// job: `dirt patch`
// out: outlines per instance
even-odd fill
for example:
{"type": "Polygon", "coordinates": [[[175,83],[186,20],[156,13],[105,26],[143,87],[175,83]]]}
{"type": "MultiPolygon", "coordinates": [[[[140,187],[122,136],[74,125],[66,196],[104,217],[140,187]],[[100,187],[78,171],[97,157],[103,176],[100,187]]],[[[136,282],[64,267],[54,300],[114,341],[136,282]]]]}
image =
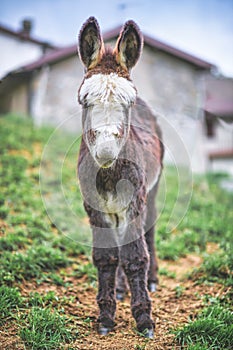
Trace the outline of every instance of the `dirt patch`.
{"type": "Polygon", "coordinates": [[[219,244],[212,242],[208,242],[206,246],[206,250],[207,254],[212,254],[219,250],[219,244]]]}
{"type": "MultiPolygon", "coordinates": [[[[134,320],[132,317],[130,309],[130,296],[128,295],[123,303],[118,301],[116,317],[116,325],[114,330],[108,337],[98,336],[96,329],[96,322],[98,313],[98,309],[95,301],[96,291],[94,288],[83,290],[81,286],[77,284],[75,294],[78,295],[77,305],[69,305],[65,311],[81,320],[76,322],[79,335],[76,341],[72,344],[72,348],[77,349],[96,349],[111,350],[126,349],[124,350],[143,349],[147,350],[154,349],[158,350],[173,349],[180,349],[180,346],[176,345],[174,341],[174,336],[170,331],[188,322],[189,318],[194,318],[203,306],[202,296],[206,294],[216,296],[219,292],[219,285],[207,286],[194,285],[194,282],[188,281],[182,284],[182,292],[179,294],[176,287],[181,285],[172,279],[162,276],[160,279],[160,285],[156,294],[151,294],[153,313],[153,317],[156,322],[155,340],[150,340],[144,339],[137,334],[134,320]]],[[[68,296],[70,292],[74,293],[74,289],[66,292],[68,296]]]]}
{"type": "Polygon", "coordinates": [[[32,159],[32,155],[31,152],[25,149],[21,149],[19,150],[8,150],[8,154],[14,156],[21,156],[28,160],[31,160],[32,159]]]}
{"type": "Polygon", "coordinates": [[[5,232],[9,232],[9,233],[13,232],[13,231],[12,227],[9,226],[7,222],[2,219],[0,219],[0,237],[5,235],[5,232]]]}
{"type": "MultiPolygon", "coordinates": [[[[62,307],[67,315],[71,318],[72,326],[79,332],[76,341],[69,345],[64,345],[64,349],[71,349],[116,350],[121,349],[127,350],[142,349],[149,350],[153,349],[158,350],[181,349],[174,341],[174,336],[171,332],[171,330],[185,324],[190,318],[194,318],[203,306],[203,296],[208,294],[215,297],[224,293],[224,287],[216,284],[210,286],[206,285],[195,285],[195,281],[184,280],[183,277],[187,272],[201,263],[201,258],[195,255],[190,255],[175,262],[160,262],[160,266],[176,273],[176,278],[170,278],[166,276],[160,276],[160,284],[157,292],[151,295],[153,310],[153,317],[156,322],[155,340],[144,339],[137,334],[135,323],[130,310],[130,296],[128,295],[124,302],[118,302],[117,306],[116,321],[116,325],[113,332],[106,337],[97,335],[96,324],[98,313],[98,308],[96,302],[96,287],[91,287],[88,283],[87,276],[76,278],[72,276],[70,268],[67,269],[67,273],[66,282],[70,282],[68,287],[52,285],[48,283],[44,283],[38,286],[35,282],[24,282],[20,287],[23,296],[28,296],[32,292],[37,292],[43,295],[50,291],[54,291],[61,300],[65,297],[62,307]]],[[[0,349],[23,349],[23,346],[17,334],[17,327],[8,321],[0,334],[0,349]]]]}
{"type": "Polygon", "coordinates": [[[14,324],[6,322],[6,324],[2,326],[2,327],[0,330],[0,349],[5,350],[16,350],[14,349],[21,350],[25,350],[24,344],[21,340],[19,336],[16,334],[18,333],[17,326],[18,325],[14,324]]]}
{"type": "Polygon", "coordinates": [[[197,267],[201,264],[203,260],[199,255],[193,254],[192,255],[188,255],[185,257],[183,257],[176,261],[159,261],[159,264],[160,268],[165,268],[170,272],[176,273],[175,274],[176,278],[175,279],[175,283],[177,283],[177,281],[182,281],[193,269],[197,267]]]}

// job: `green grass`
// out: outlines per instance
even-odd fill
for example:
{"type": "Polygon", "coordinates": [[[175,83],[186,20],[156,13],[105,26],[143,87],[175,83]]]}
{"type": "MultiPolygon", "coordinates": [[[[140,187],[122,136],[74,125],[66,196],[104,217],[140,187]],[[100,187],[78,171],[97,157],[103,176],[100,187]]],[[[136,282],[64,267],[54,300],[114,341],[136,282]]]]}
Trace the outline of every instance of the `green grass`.
{"type": "Polygon", "coordinates": [[[72,257],[76,257],[78,255],[85,255],[89,257],[91,256],[91,247],[86,246],[82,245],[75,241],[63,235],[61,235],[54,238],[52,244],[53,247],[59,249],[64,252],[68,255],[72,257]]]}
{"type": "Polygon", "coordinates": [[[52,306],[56,305],[59,301],[59,299],[54,291],[50,291],[45,294],[46,295],[41,295],[41,294],[37,292],[32,293],[31,292],[28,300],[28,304],[29,306],[42,307],[44,308],[48,306],[52,306]]]}
{"type": "Polygon", "coordinates": [[[61,344],[69,342],[74,338],[73,334],[67,326],[67,321],[65,316],[61,316],[58,312],[47,309],[42,309],[38,307],[33,307],[25,318],[23,327],[21,324],[20,337],[24,342],[27,348],[32,350],[59,349],[61,344]]]}
{"type": "Polygon", "coordinates": [[[170,278],[174,278],[172,279],[176,278],[176,273],[174,272],[172,272],[165,268],[159,268],[159,275],[164,276],[166,276],[170,278]]]}
{"type": "MultiPolygon", "coordinates": [[[[61,300],[52,291],[44,295],[37,293],[28,297],[22,297],[17,286],[27,281],[33,280],[37,283],[48,283],[53,285],[66,286],[62,270],[74,263],[79,254],[90,256],[90,248],[81,244],[74,239],[65,236],[57,230],[49,218],[41,198],[39,179],[39,170],[42,150],[52,132],[51,128],[35,128],[30,120],[9,115],[0,118],[0,184],[1,188],[0,203],[0,301],[0,322],[4,322],[17,319],[20,336],[28,349],[58,349],[62,343],[69,343],[72,338],[71,326],[64,316],[60,316],[65,297],[61,300]]],[[[73,190],[76,177],[74,170],[76,166],[77,150],[75,149],[69,156],[69,161],[64,169],[65,190],[72,198],[74,210],[83,218],[84,212],[80,194],[77,189],[73,190]]],[[[58,142],[58,149],[66,146],[67,138],[59,137],[58,142]]],[[[50,164],[56,163],[58,158],[56,154],[51,154],[50,164]]],[[[66,221],[66,216],[61,212],[61,220],[66,221]]],[[[91,263],[88,270],[94,270],[91,263]]],[[[92,280],[93,271],[89,276],[92,280]]]]}
{"type": "Polygon", "coordinates": [[[218,243],[223,250],[226,252],[230,243],[233,247],[232,233],[233,211],[231,210],[233,202],[233,194],[224,191],[219,187],[219,182],[225,175],[215,177],[214,175],[208,174],[205,176],[195,177],[192,191],[192,195],[187,212],[178,226],[171,233],[167,228],[167,222],[171,214],[172,206],[175,202],[177,197],[178,187],[175,169],[168,167],[166,169],[166,176],[167,190],[166,195],[167,199],[161,215],[158,220],[156,242],[160,259],[176,260],[180,257],[193,252],[199,253],[205,251],[207,242],[213,242],[218,243]]]}
{"type": "Polygon", "coordinates": [[[233,339],[233,316],[232,312],[225,308],[219,305],[211,305],[203,310],[194,321],[191,322],[187,325],[180,329],[175,332],[178,343],[183,346],[188,344],[188,349],[226,349],[232,349],[233,339]]]}
{"type": "Polygon", "coordinates": [[[66,267],[69,263],[67,256],[63,253],[60,250],[44,246],[40,246],[38,247],[33,247],[24,252],[25,253],[16,252],[13,254],[7,251],[3,252],[0,258],[1,269],[0,274],[0,280],[4,283],[11,283],[17,281],[28,280],[34,278],[38,279],[46,272],[54,271],[61,267],[66,267]]]}
{"type": "Polygon", "coordinates": [[[78,265],[74,266],[74,270],[73,275],[78,276],[76,277],[81,277],[85,275],[88,277],[88,281],[91,282],[89,283],[96,282],[97,278],[97,270],[93,265],[91,262],[86,264],[80,265],[78,265]]]}
{"type": "Polygon", "coordinates": [[[193,271],[190,277],[200,283],[207,282],[205,281],[212,282],[217,282],[233,287],[233,249],[223,251],[213,254],[209,254],[204,257],[204,260],[201,266],[193,271]]]}
{"type": "Polygon", "coordinates": [[[177,234],[171,234],[170,238],[163,239],[157,238],[157,246],[158,252],[160,259],[167,260],[176,260],[181,257],[183,257],[190,253],[199,253],[204,251],[204,244],[201,236],[195,233],[190,230],[185,230],[177,234]]]}
{"type": "Polygon", "coordinates": [[[180,298],[182,296],[185,289],[183,286],[179,285],[177,285],[174,289],[176,297],[176,298],[180,298]]]}
{"type": "MultiPolygon", "coordinates": [[[[82,253],[86,253],[90,255],[90,249],[84,246],[76,241],[59,234],[55,234],[53,228],[53,223],[50,221],[41,199],[40,186],[38,181],[39,169],[41,154],[35,151],[35,144],[41,153],[45,144],[53,130],[48,128],[35,128],[29,119],[23,119],[10,115],[0,118],[0,133],[1,143],[0,152],[1,156],[0,179],[1,192],[0,201],[0,217],[6,224],[1,225],[0,248],[0,262],[2,268],[0,272],[0,284],[13,283],[25,279],[37,278],[38,279],[42,278],[44,273],[52,272],[53,273],[58,269],[72,264],[73,262],[69,256],[76,256],[82,253]]],[[[76,167],[74,159],[71,171],[66,170],[67,184],[71,178],[74,182],[72,170],[76,167]]],[[[78,214],[81,210],[82,204],[79,193],[77,199],[78,214]]],[[[61,280],[53,274],[54,280],[61,284],[61,280]]],[[[61,214],[60,215],[65,223],[67,218],[61,214]]],[[[82,216],[84,211],[82,208],[82,216]]]]}
{"type": "Polygon", "coordinates": [[[10,233],[3,237],[0,237],[0,250],[3,251],[16,251],[16,250],[25,248],[28,243],[28,239],[25,235],[22,229],[17,229],[16,228],[15,233],[10,233]]]}
{"type": "MultiPolygon", "coordinates": [[[[74,142],[65,134],[56,134],[42,162],[42,197],[53,199],[46,210],[41,197],[41,189],[39,178],[42,151],[52,133],[50,128],[35,128],[29,119],[9,115],[0,118],[0,184],[1,188],[0,205],[0,323],[4,320],[10,321],[17,319],[20,336],[28,349],[56,349],[73,340],[72,327],[68,319],[61,314],[64,304],[69,301],[57,296],[55,292],[41,293],[36,292],[27,297],[21,297],[20,286],[26,281],[30,281],[64,287],[71,286],[73,282],[67,282],[67,267],[71,268],[70,278],[87,276],[84,284],[96,286],[96,270],[91,262],[91,248],[87,245],[91,243],[90,231],[82,203],[82,197],[77,185],[76,174],[76,162],[79,145],[79,140],[74,142]],[[76,262],[79,255],[86,255],[85,263],[76,262]],[[68,219],[71,212],[75,213],[77,220],[68,219]],[[57,225],[50,221],[48,212],[57,225]],[[59,191],[61,183],[63,192],[59,191]]],[[[232,207],[233,195],[220,190],[219,181],[225,176],[210,174],[194,178],[192,197],[186,214],[178,225],[168,228],[168,223],[177,198],[179,187],[176,169],[165,166],[166,190],[166,200],[157,224],[156,245],[160,259],[176,260],[188,254],[194,253],[204,256],[203,264],[191,274],[190,278],[199,283],[219,283],[224,286],[232,287],[233,253],[232,227],[233,217],[232,207]],[[214,254],[206,254],[206,242],[216,243],[219,248],[214,254]]],[[[226,349],[233,330],[228,323],[229,316],[227,309],[231,307],[233,294],[229,290],[224,298],[210,305],[192,322],[176,332],[177,341],[192,350],[218,349],[222,341],[226,349]],[[214,324],[214,330],[209,326],[214,324]]],[[[176,297],[181,299],[185,291],[183,285],[177,285],[174,290],[176,297]]],[[[177,274],[161,268],[159,274],[175,279],[177,274]]],[[[137,346],[143,348],[142,344],[137,346]]]]}
{"type": "Polygon", "coordinates": [[[23,302],[23,298],[22,298],[18,288],[11,288],[7,286],[1,286],[0,289],[0,325],[6,322],[7,318],[12,316],[17,309],[22,306],[23,302]]]}

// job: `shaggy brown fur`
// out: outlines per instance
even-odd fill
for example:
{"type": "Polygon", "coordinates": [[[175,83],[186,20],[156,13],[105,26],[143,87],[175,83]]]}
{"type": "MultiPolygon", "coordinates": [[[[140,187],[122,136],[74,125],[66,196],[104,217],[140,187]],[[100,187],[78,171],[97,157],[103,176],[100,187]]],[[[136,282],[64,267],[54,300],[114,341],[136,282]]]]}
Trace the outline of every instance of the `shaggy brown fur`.
{"type": "MultiPolygon", "coordinates": [[[[157,281],[157,264],[154,243],[154,227],[156,219],[155,200],[160,174],[162,168],[163,148],[160,129],[154,116],[148,107],[141,99],[137,98],[134,105],[129,107],[131,111],[131,121],[124,145],[113,165],[109,167],[99,167],[92,155],[84,137],[81,144],[78,165],[78,173],[86,211],[89,217],[93,235],[93,261],[98,270],[98,276],[99,288],[97,297],[100,313],[99,318],[101,334],[106,334],[114,325],[114,319],[116,308],[116,273],[118,276],[117,287],[119,293],[124,293],[128,282],[131,293],[131,309],[139,331],[143,332],[148,329],[146,336],[152,337],[154,325],[151,315],[151,304],[148,291],[157,281]],[[99,200],[108,206],[109,194],[117,201],[119,195],[117,187],[121,180],[128,181],[133,187],[133,196],[124,211],[125,223],[122,219],[122,211],[111,212],[100,209],[97,204],[99,200]]],[[[102,39],[97,21],[91,17],[83,26],[80,36],[80,56],[86,66],[87,70],[84,80],[95,74],[106,74],[115,73],[119,76],[130,80],[129,70],[136,62],[140,54],[142,43],[141,35],[136,24],[132,20],[126,23],[117,42],[116,48],[112,51],[103,49],[102,39]]],[[[93,138],[92,131],[87,129],[88,137],[93,138]]],[[[86,106],[84,106],[83,118],[86,118],[86,106]]]]}

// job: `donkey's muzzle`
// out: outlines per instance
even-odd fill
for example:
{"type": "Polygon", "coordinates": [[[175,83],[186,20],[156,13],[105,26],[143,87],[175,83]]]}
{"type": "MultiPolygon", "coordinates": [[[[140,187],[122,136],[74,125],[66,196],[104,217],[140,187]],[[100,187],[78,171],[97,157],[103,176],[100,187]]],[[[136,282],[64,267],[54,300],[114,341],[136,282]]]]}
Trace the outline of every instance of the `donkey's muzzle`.
{"type": "Polygon", "coordinates": [[[107,147],[100,147],[96,153],[96,160],[100,167],[106,168],[111,167],[114,162],[116,159],[117,155],[113,148],[107,147]]]}

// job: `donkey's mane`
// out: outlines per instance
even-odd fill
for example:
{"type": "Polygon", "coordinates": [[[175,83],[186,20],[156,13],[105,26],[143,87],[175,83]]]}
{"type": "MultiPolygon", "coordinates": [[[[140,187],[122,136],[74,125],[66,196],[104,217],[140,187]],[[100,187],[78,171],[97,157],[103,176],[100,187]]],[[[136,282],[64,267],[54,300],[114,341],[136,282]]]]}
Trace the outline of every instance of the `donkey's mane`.
{"type": "Polygon", "coordinates": [[[87,71],[85,78],[88,78],[95,74],[104,74],[117,73],[119,77],[123,77],[129,80],[130,80],[130,76],[128,71],[123,68],[118,62],[117,64],[115,53],[114,55],[113,49],[109,46],[107,46],[103,55],[99,63],[93,68],[87,71]]]}

